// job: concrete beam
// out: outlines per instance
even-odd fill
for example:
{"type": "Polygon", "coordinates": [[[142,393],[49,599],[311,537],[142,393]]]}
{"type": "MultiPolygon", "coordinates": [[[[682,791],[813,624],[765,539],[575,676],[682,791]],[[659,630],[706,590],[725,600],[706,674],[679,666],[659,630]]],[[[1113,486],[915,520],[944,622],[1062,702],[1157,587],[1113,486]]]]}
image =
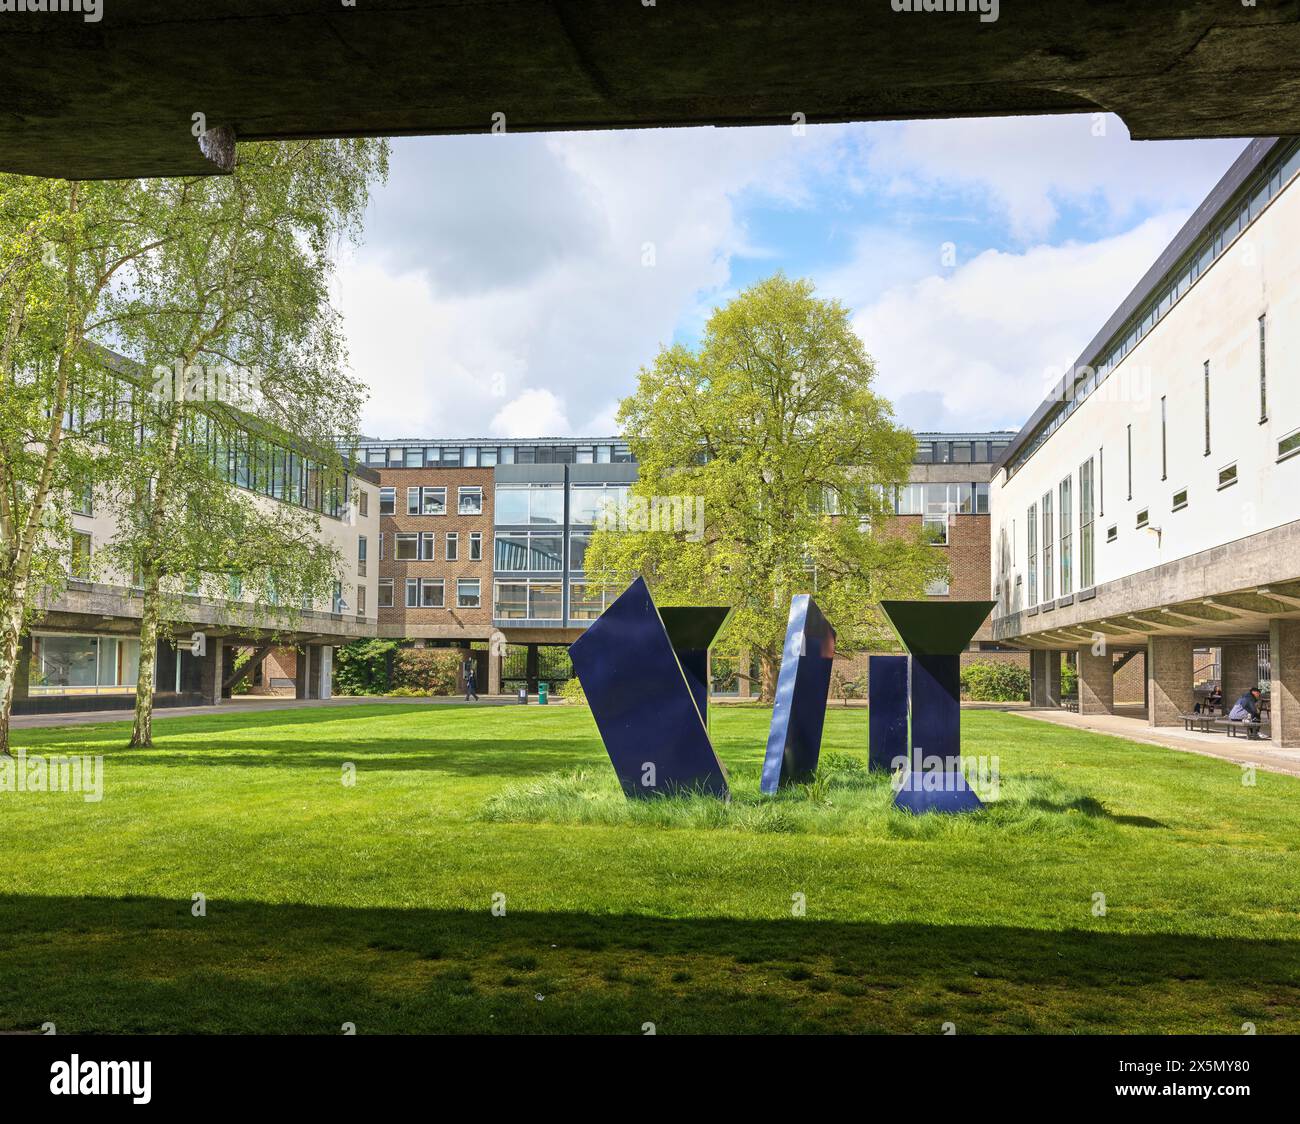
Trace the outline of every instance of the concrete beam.
{"type": "Polygon", "coordinates": [[[979,12],[895,12],[893,3],[832,0],[797,5],[778,0],[712,0],[708,3],[610,3],[606,0],[514,0],[510,3],[371,0],[348,6],[336,0],[107,0],[94,23],[75,13],[7,13],[0,25],[0,170],[73,179],[204,174],[230,170],[234,140],[323,136],[475,133],[694,125],[761,124],[1114,111],[1136,138],[1298,135],[1297,60],[1300,56],[1300,7],[1280,0],[1247,5],[1214,0],[1148,0],[1141,4],[1074,4],[1064,13],[1058,0],[1005,0],[996,20],[982,20],[979,12]]]}

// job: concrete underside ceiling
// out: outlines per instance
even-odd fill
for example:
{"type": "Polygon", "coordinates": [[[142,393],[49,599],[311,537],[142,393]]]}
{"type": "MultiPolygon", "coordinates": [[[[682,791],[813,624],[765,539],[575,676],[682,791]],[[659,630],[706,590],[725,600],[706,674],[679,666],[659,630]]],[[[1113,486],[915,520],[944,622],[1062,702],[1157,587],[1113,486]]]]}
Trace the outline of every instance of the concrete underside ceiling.
{"type": "Polygon", "coordinates": [[[74,178],[196,174],[229,169],[231,139],[489,132],[498,113],[509,131],[714,124],[790,124],[797,113],[809,122],[1113,110],[1137,139],[1300,134],[1300,0],[1262,0],[1250,7],[1232,0],[1001,0],[999,19],[984,24],[976,12],[895,12],[890,0],[698,0],[497,0],[262,0],[103,0],[99,23],[72,12],[0,12],[0,170],[74,178]],[[205,114],[211,160],[192,131],[194,113],[205,114]]]}

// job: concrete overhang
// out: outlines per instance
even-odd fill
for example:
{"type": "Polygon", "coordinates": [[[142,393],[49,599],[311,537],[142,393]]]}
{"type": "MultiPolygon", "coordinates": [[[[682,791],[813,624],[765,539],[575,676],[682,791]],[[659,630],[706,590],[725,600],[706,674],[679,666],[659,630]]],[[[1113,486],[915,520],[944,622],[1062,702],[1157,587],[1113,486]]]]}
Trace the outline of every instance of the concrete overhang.
{"type": "Polygon", "coordinates": [[[488,132],[668,126],[756,124],[1114,111],[1137,139],[1300,134],[1300,6],[1295,1],[1147,0],[1143,3],[1001,0],[996,21],[972,12],[895,11],[893,0],[825,0],[803,5],[779,0],[622,0],[288,0],[97,0],[94,21],[75,11],[0,11],[0,170],[73,179],[203,174],[230,170],[235,139],[488,132]],[[209,131],[203,145],[194,133],[197,113],[209,131]]]}
{"type": "Polygon", "coordinates": [[[1081,592],[1064,604],[1058,602],[992,618],[993,640],[1029,648],[1063,649],[1091,643],[1100,634],[1113,650],[1145,646],[1147,639],[1180,635],[1210,645],[1223,641],[1267,640],[1270,619],[1300,619],[1300,522],[1293,522],[1081,592]]]}

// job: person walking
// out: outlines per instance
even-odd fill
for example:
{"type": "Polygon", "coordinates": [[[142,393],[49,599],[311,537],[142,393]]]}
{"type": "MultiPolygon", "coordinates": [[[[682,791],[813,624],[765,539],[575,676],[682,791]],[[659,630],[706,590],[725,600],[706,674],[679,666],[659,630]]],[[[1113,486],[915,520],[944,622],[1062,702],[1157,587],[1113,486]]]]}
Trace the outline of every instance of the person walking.
{"type": "Polygon", "coordinates": [[[478,701],[476,686],[476,663],[472,656],[467,655],[462,663],[461,668],[465,689],[465,702],[478,701]]]}

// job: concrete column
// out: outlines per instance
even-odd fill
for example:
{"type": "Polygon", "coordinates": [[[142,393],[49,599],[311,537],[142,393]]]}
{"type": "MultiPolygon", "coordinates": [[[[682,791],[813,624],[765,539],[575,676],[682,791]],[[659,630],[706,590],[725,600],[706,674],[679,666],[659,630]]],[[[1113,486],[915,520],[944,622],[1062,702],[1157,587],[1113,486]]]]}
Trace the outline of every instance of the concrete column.
{"type": "Polygon", "coordinates": [[[1030,672],[1031,676],[1030,705],[1034,708],[1047,708],[1047,652],[1033,648],[1030,652],[1030,672]]]}
{"type": "Polygon", "coordinates": [[[1270,625],[1271,687],[1270,691],[1271,723],[1271,737],[1273,745],[1279,748],[1300,748],[1300,620],[1272,619],[1270,625]]]}
{"type": "Polygon", "coordinates": [[[332,669],[334,650],[332,645],[321,645],[318,650],[319,656],[317,662],[318,670],[318,687],[316,697],[325,701],[332,697],[332,669]]]}
{"type": "Polygon", "coordinates": [[[539,646],[535,644],[528,644],[526,650],[526,660],[525,673],[527,689],[530,695],[538,693],[539,673],[539,646]]]}
{"type": "Polygon", "coordinates": [[[219,705],[222,698],[222,684],[224,677],[224,645],[221,637],[209,634],[206,643],[206,655],[198,660],[199,668],[199,687],[202,698],[202,705],[219,705]]]}
{"type": "Polygon", "coordinates": [[[492,695],[498,695],[502,693],[501,685],[503,653],[494,652],[490,646],[487,658],[487,694],[492,695]]]}
{"type": "Polygon", "coordinates": [[[295,699],[307,699],[312,697],[310,690],[310,646],[304,645],[296,648],[295,693],[295,699]]]}
{"type": "Polygon", "coordinates": [[[1077,656],[1079,715],[1111,714],[1114,710],[1114,683],[1113,656],[1108,649],[1098,656],[1090,645],[1079,647],[1077,656]]]}
{"type": "Polygon", "coordinates": [[[1225,707],[1230,709],[1234,701],[1252,687],[1259,686],[1258,644],[1253,642],[1224,644],[1221,649],[1221,663],[1222,689],[1225,707]]]}
{"type": "Polygon", "coordinates": [[[1179,637],[1148,638],[1148,724],[1154,727],[1181,725],[1180,714],[1191,713],[1194,703],[1193,680],[1193,661],[1194,641],[1179,637]]]}

